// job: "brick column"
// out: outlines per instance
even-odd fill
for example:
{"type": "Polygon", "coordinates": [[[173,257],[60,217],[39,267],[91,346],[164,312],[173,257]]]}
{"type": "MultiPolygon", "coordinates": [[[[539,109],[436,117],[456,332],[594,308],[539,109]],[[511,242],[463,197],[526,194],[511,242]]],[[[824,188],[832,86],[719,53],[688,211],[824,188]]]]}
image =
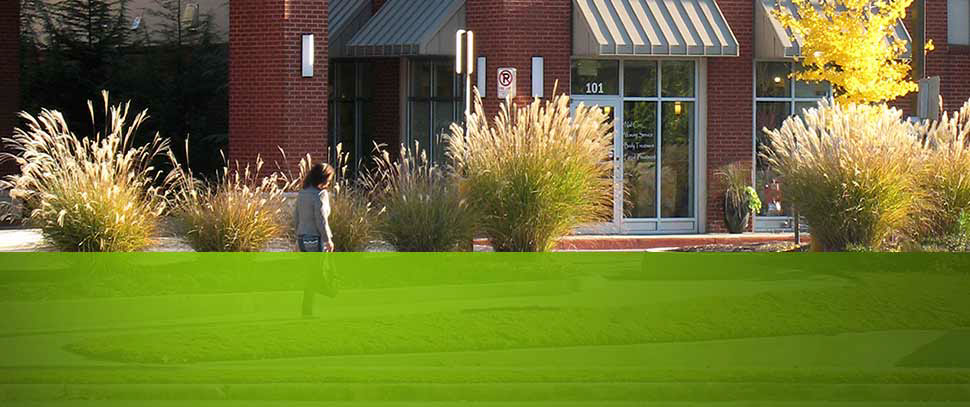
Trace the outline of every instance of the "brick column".
{"type": "Polygon", "coordinates": [[[318,160],[327,160],[327,110],[328,0],[234,0],[230,6],[229,151],[230,160],[242,163],[252,162],[258,154],[271,164],[268,169],[275,169],[274,161],[295,170],[296,160],[308,153],[318,160]],[[314,77],[301,78],[301,36],[305,33],[315,34],[315,56],[314,77]],[[277,148],[283,148],[291,162],[283,164],[277,148]]]}
{"type": "Polygon", "coordinates": [[[753,49],[754,45],[753,28],[755,3],[749,0],[718,0],[718,4],[737,39],[740,50],[740,57],[718,57],[708,58],[707,96],[707,221],[707,231],[713,233],[726,232],[723,210],[725,188],[714,174],[717,169],[729,163],[742,162],[752,167],[753,152],[753,49]]]}
{"type": "Polygon", "coordinates": [[[552,96],[555,83],[559,80],[558,93],[569,93],[570,62],[572,43],[571,31],[572,23],[572,0],[475,0],[466,2],[466,19],[468,28],[475,32],[477,55],[487,57],[485,108],[489,115],[494,115],[499,107],[496,95],[496,70],[500,67],[513,67],[517,69],[516,103],[527,103],[531,101],[531,69],[533,56],[544,57],[544,96],[552,96]]]}
{"type": "Polygon", "coordinates": [[[935,50],[928,53],[926,60],[926,76],[941,76],[940,91],[944,104],[944,111],[953,111],[959,109],[970,97],[970,46],[964,45],[952,45],[947,42],[948,37],[947,16],[947,2],[928,0],[925,7],[926,15],[926,38],[934,42],[935,50]]]}
{"type": "MultiPolygon", "coordinates": [[[[20,109],[20,54],[19,41],[20,19],[19,11],[20,1],[11,0],[0,3],[0,90],[0,137],[5,138],[11,136],[14,128],[17,124],[17,113],[20,109]]],[[[0,166],[0,175],[8,174],[18,170],[12,162],[2,162],[0,166]]]]}

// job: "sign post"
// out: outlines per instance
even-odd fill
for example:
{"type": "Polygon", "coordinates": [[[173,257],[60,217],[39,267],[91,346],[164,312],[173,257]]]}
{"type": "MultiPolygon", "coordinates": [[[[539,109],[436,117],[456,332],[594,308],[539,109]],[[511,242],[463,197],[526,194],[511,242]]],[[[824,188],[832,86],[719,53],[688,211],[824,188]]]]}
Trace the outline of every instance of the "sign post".
{"type": "Polygon", "coordinates": [[[499,68],[497,72],[497,97],[501,100],[511,97],[515,97],[515,93],[517,77],[517,72],[515,68],[499,68]]]}

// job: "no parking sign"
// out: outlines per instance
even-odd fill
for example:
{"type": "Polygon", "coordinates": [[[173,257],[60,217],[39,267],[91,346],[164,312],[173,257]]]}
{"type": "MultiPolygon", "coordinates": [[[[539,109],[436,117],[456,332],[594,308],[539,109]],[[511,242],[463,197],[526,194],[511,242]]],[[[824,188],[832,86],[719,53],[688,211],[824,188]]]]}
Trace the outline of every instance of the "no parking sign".
{"type": "Polygon", "coordinates": [[[497,72],[497,96],[500,100],[510,96],[515,97],[516,79],[517,76],[515,68],[499,68],[497,72]]]}

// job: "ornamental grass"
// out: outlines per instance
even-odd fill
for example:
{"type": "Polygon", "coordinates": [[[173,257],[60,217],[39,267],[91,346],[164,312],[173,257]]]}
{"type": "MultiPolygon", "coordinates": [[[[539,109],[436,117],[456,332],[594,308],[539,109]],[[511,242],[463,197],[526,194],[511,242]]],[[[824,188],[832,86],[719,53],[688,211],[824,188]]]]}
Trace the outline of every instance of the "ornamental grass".
{"type": "Polygon", "coordinates": [[[922,239],[938,239],[961,233],[961,216],[970,216],[970,101],[967,101],[960,110],[951,114],[944,113],[940,120],[930,123],[923,128],[925,155],[918,181],[920,186],[927,194],[927,204],[924,208],[923,215],[924,226],[918,233],[922,239]]]}
{"type": "Polygon", "coordinates": [[[772,148],[763,151],[764,157],[783,179],[782,190],[787,200],[795,205],[810,227],[815,250],[838,251],[850,248],[878,249],[884,247],[891,236],[903,234],[912,229],[925,199],[914,174],[919,173],[922,154],[916,127],[902,119],[902,111],[878,105],[840,105],[826,99],[820,102],[817,108],[807,109],[802,117],[792,117],[786,120],[780,129],[765,129],[772,148]]]}
{"type": "Polygon", "coordinates": [[[474,236],[477,216],[471,207],[463,197],[456,179],[442,167],[431,163],[425,152],[415,143],[413,149],[402,145],[400,156],[395,159],[385,150],[379,151],[372,171],[365,181],[373,196],[382,207],[382,214],[378,228],[381,237],[398,251],[407,252],[444,252],[470,249],[474,236]]]}
{"type": "Polygon", "coordinates": [[[490,240],[496,251],[547,251],[553,249],[558,239],[581,225],[608,220],[612,214],[613,185],[611,152],[612,146],[612,125],[606,112],[599,108],[580,105],[571,113],[569,97],[560,94],[548,101],[535,100],[526,106],[517,106],[507,101],[490,124],[486,118],[480,97],[476,96],[474,111],[469,118],[467,134],[460,125],[452,125],[447,152],[463,184],[469,200],[479,214],[482,231],[490,240]]]}
{"type": "Polygon", "coordinates": [[[26,123],[26,127],[16,129],[12,138],[7,140],[9,149],[4,157],[15,161],[20,169],[20,174],[4,177],[0,188],[10,189],[12,197],[30,203],[33,208],[26,215],[29,221],[41,229],[44,239],[59,251],[116,252],[138,251],[150,245],[158,227],[160,218],[168,206],[164,187],[171,181],[152,164],[166,158],[170,151],[169,144],[156,133],[143,144],[135,146],[139,128],[147,117],[147,110],[130,117],[130,102],[111,106],[107,92],[102,92],[104,110],[102,118],[91,100],[87,102],[93,129],[101,128],[88,137],[80,136],[70,129],[61,112],[44,109],[36,116],[21,112],[20,116],[26,123]]]}
{"type": "Polygon", "coordinates": [[[226,164],[212,180],[199,180],[192,177],[188,170],[180,167],[176,169],[177,178],[174,196],[175,206],[173,213],[180,235],[197,252],[251,252],[264,250],[270,241],[286,234],[284,208],[285,192],[289,183],[286,177],[275,172],[262,177],[264,161],[258,156],[253,165],[241,166],[238,162],[231,168],[226,164]]]}
{"type": "MultiPolygon", "coordinates": [[[[371,204],[366,191],[360,182],[349,176],[349,154],[343,152],[342,145],[337,144],[337,158],[336,178],[329,194],[331,211],[329,222],[333,236],[334,251],[341,252],[363,252],[378,236],[377,229],[380,211],[371,204]]],[[[300,162],[301,174],[305,174],[313,161],[309,155],[300,162]]]]}

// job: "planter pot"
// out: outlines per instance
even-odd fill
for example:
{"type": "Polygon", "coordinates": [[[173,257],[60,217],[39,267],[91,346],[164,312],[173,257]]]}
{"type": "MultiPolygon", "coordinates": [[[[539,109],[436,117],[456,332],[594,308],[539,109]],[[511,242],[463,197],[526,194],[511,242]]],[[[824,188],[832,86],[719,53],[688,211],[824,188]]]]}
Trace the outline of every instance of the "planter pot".
{"type": "Polygon", "coordinates": [[[744,232],[749,224],[751,213],[747,200],[740,202],[740,207],[736,207],[731,199],[726,194],[725,196],[724,213],[726,225],[729,232],[733,234],[739,234],[744,232]]]}

